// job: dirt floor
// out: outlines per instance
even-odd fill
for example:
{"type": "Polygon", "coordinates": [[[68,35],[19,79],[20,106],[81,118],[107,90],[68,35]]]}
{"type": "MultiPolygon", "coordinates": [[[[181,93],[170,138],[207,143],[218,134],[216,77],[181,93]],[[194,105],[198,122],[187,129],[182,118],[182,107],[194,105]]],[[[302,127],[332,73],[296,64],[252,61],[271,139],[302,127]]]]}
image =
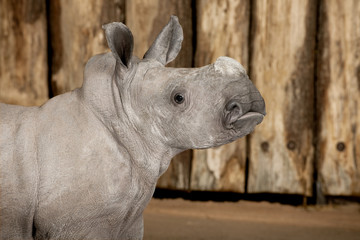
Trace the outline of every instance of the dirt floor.
{"type": "Polygon", "coordinates": [[[271,240],[292,239],[341,240],[360,240],[360,204],[353,203],[344,205],[334,205],[319,207],[297,207],[275,203],[242,201],[236,202],[199,202],[180,199],[152,199],[144,214],[145,227],[144,240],[181,239],[218,239],[225,240],[230,239],[271,240]]]}

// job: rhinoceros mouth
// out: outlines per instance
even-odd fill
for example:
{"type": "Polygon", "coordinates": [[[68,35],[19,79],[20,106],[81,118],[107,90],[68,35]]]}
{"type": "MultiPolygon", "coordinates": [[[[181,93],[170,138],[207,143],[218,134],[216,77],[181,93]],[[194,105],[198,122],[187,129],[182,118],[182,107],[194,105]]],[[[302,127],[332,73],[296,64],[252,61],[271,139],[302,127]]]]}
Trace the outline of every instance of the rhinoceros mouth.
{"type": "Polygon", "coordinates": [[[243,115],[235,122],[233,124],[236,129],[247,128],[245,127],[255,126],[259,124],[263,121],[264,117],[264,114],[256,112],[248,112],[243,115]]]}
{"type": "Polygon", "coordinates": [[[234,129],[242,132],[247,134],[251,132],[255,127],[256,125],[260,124],[263,120],[265,115],[261,113],[257,112],[247,112],[247,113],[243,115],[239,118],[233,123],[233,127],[234,129]]]}
{"type": "Polygon", "coordinates": [[[224,127],[227,129],[236,130],[244,129],[248,127],[253,126],[254,127],[262,122],[265,115],[265,113],[251,111],[235,118],[234,119],[234,115],[230,113],[226,115],[224,123],[224,127]]]}

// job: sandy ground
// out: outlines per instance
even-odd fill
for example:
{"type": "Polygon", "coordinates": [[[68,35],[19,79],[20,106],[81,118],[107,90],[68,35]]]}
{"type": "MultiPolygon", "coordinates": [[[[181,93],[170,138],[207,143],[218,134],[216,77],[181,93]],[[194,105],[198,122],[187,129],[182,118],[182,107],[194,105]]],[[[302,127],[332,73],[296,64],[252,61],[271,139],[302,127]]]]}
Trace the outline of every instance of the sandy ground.
{"type": "Polygon", "coordinates": [[[232,239],[243,239],[258,240],[262,239],[271,240],[291,239],[342,240],[360,240],[360,204],[335,205],[319,207],[297,207],[275,203],[242,201],[236,202],[200,202],[177,199],[152,199],[144,214],[145,227],[144,240],[181,239],[219,239],[223,240],[232,239]]]}

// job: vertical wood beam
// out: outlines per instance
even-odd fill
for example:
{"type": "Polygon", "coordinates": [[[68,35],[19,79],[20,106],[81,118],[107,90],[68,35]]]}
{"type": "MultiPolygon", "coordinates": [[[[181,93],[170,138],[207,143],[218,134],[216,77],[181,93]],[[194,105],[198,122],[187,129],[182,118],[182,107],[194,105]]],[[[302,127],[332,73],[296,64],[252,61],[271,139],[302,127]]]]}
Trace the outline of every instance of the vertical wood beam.
{"type": "MultiPolygon", "coordinates": [[[[197,43],[195,63],[196,66],[203,66],[215,62],[218,57],[223,56],[228,56],[233,58],[243,64],[246,69],[248,65],[248,47],[250,15],[250,1],[246,0],[236,1],[237,0],[214,1],[199,0],[197,3],[197,43]]],[[[245,188],[246,139],[243,138],[227,145],[213,149],[201,150],[195,150],[193,156],[191,179],[191,190],[224,191],[244,192],[245,188]]]]}
{"type": "Polygon", "coordinates": [[[257,127],[250,140],[250,159],[248,189],[250,193],[268,192],[273,193],[285,193],[311,195],[312,191],[314,149],[313,148],[314,90],[314,55],[316,35],[316,2],[309,0],[282,0],[276,1],[256,0],[253,7],[252,18],[252,37],[251,78],[262,94],[266,102],[267,114],[262,124],[257,127]]]}
{"type": "Polygon", "coordinates": [[[23,105],[27,106],[40,105],[48,99],[48,88],[47,45],[46,8],[44,1],[37,0],[17,1],[4,0],[0,2],[0,101],[6,103],[23,105]]]}
{"type": "Polygon", "coordinates": [[[328,1],[321,1],[320,14],[319,55],[318,61],[317,110],[319,117],[318,152],[318,177],[322,187],[322,192],[326,195],[355,195],[360,196],[360,14],[360,2],[356,0],[339,1],[337,0],[330,0],[328,1]]]}
{"type": "Polygon", "coordinates": [[[103,24],[115,21],[124,21],[124,0],[115,0],[109,1],[95,0],[83,1],[61,0],[53,0],[48,2],[49,7],[51,50],[52,55],[51,62],[51,78],[52,88],[55,95],[60,94],[82,86],[83,78],[83,73],[85,65],[90,58],[94,55],[105,52],[109,50],[107,45],[102,27],[103,24]]]}
{"type": "Polygon", "coordinates": [[[191,67],[193,57],[192,34],[192,11],[191,0],[185,0],[181,1],[173,0],[149,0],[145,1],[141,0],[126,0],[126,25],[132,30],[134,37],[134,54],[140,58],[142,58],[161,30],[168,22],[171,15],[175,15],[178,17],[184,33],[184,38],[181,51],[175,60],[167,65],[174,67],[191,67]]]}

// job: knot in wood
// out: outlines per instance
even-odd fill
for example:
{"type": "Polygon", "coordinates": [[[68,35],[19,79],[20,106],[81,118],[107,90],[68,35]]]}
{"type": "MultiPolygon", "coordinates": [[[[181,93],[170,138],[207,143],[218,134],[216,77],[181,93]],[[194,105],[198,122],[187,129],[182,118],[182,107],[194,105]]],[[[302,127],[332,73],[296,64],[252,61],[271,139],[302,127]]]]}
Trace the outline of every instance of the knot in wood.
{"type": "Polygon", "coordinates": [[[265,141],[266,142],[262,142],[261,144],[261,148],[263,152],[268,152],[269,148],[269,143],[265,141]]]}
{"type": "Polygon", "coordinates": [[[342,142],[338,142],[336,146],[337,150],[341,152],[344,151],[346,147],[344,142],[340,141],[342,142]]]}
{"type": "Polygon", "coordinates": [[[294,150],[296,147],[296,143],[294,141],[290,140],[287,144],[287,148],[290,150],[294,150]]]}

